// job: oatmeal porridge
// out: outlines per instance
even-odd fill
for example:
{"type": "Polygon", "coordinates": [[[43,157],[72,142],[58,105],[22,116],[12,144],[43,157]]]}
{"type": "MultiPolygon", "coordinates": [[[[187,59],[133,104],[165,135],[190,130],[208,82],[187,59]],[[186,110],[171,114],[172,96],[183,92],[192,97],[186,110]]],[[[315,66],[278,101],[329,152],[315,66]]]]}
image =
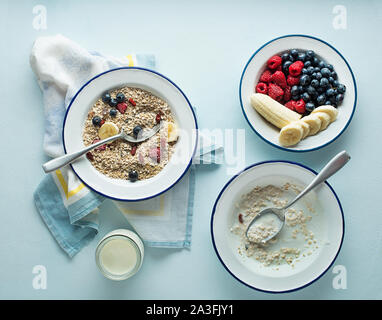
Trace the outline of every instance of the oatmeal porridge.
{"type": "Polygon", "coordinates": [[[110,143],[101,146],[93,150],[86,155],[91,164],[101,173],[112,178],[134,181],[148,179],[158,174],[168,163],[173,153],[178,137],[177,125],[169,105],[163,100],[148,91],[139,88],[126,86],[105,93],[95,103],[90,110],[84,124],[83,135],[83,143],[87,146],[123,131],[134,137],[138,137],[144,132],[151,129],[160,122],[161,129],[149,139],[140,143],[131,143],[122,139],[118,139],[110,143]]]}
{"type": "Polygon", "coordinates": [[[305,257],[310,255],[319,248],[318,241],[313,233],[310,229],[309,224],[316,213],[312,205],[307,204],[305,209],[297,208],[290,208],[286,211],[285,218],[285,224],[278,235],[265,243],[261,243],[261,240],[266,238],[273,234],[279,230],[279,221],[274,215],[270,214],[265,218],[259,217],[259,222],[255,228],[250,227],[248,234],[248,239],[245,234],[248,225],[259,212],[269,207],[283,207],[297,194],[301,191],[299,187],[287,183],[281,187],[270,185],[263,187],[258,186],[254,188],[249,192],[243,195],[236,205],[235,217],[231,232],[239,237],[240,241],[237,249],[240,255],[255,259],[263,265],[276,267],[283,264],[288,264],[292,266],[305,257]]]}

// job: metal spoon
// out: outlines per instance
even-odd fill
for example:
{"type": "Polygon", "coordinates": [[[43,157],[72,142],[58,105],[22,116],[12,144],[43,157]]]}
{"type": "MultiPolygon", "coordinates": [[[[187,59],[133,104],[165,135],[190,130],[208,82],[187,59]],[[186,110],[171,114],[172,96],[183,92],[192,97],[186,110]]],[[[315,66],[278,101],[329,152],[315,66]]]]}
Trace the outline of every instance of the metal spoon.
{"type": "Polygon", "coordinates": [[[264,244],[268,241],[275,237],[281,230],[284,225],[285,219],[285,211],[301,198],[309,192],[314,188],[323,182],[343,167],[350,159],[350,157],[346,151],[342,151],[333,158],[320,172],[315,178],[303,191],[298,194],[296,198],[289,202],[288,204],[281,208],[268,208],[263,210],[257,215],[254,218],[248,225],[246,230],[245,235],[249,241],[254,242],[250,240],[248,236],[248,232],[251,227],[259,217],[268,214],[272,214],[276,216],[280,221],[280,227],[278,231],[266,238],[261,240],[260,243],[264,244]]]}
{"type": "Polygon", "coordinates": [[[43,170],[47,173],[54,171],[62,167],[71,163],[83,155],[97,147],[120,138],[132,143],[137,143],[142,142],[150,138],[158,132],[161,126],[160,122],[148,131],[142,133],[135,138],[127,134],[122,130],[119,134],[115,135],[97,142],[76,152],[59,157],[51,160],[42,165],[43,170]]]}

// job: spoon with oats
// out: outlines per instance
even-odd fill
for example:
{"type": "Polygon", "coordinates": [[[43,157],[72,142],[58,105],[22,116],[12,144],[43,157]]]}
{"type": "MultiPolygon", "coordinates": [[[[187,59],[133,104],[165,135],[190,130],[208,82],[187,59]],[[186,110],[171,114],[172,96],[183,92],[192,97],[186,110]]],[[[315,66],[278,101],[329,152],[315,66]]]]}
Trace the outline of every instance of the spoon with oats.
{"type": "Polygon", "coordinates": [[[342,151],[332,158],[308,186],[291,201],[282,208],[267,208],[258,213],[247,226],[245,233],[246,238],[251,242],[264,244],[275,237],[281,230],[284,225],[285,219],[285,211],[306,194],[340,170],[350,159],[349,155],[346,151],[342,151]],[[278,222],[278,226],[274,225],[275,220],[278,222]],[[276,216],[276,219],[272,218],[276,216]]]}
{"type": "Polygon", "coordinates": [[[118,127],[113,123],[109,122],[105,122],[100,129],[104,130],[109,131],[108,137],[73,153],[58,157],[49,161],[42,165],[42,167],[45,173],[48,173],[56,170],[73,162],[80,157],[93,149],[103,145],[111,142],[117,139],[122,139],[128,142],[135,143],[142,142],[150,138],[154,135],[159,131],[161,127],[161,123],[157,124],[151,129],[147,131],[142,130],[134,137],[121,130],[120,134],[118,127]]]}

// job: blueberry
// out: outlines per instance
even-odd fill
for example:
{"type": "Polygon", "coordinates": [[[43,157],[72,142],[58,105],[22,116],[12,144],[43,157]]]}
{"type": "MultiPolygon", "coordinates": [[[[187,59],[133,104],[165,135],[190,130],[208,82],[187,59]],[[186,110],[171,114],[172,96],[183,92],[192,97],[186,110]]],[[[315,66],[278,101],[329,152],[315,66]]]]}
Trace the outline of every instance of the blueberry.
{"type": "Polygon", "coordinates": [[[310,50],[309,49],[306,53],[307,59],[311,59],[310,60],[314,58],[315,56],[315,55],[314,51],[310,50]]]}
{"type": "Polygon", "coordinates": [[[307,93],[311,96],[313,97],[311,98],[317,97],[317,93],[316,89],[312,86],[311,85],[307,87],[307,93]]]}
{"type": "Polygon", "coordinates": [[[102,96],[102,101],[105,103],[109,103],[109,102],[111,99],[111,97],[109,93],[107,92],[105,92],[102,96]]]}
{"type": "Polygon", "coordinates": [[[289,72],[289,66],[294,62],[287,60],[289,61],[284,62],[282,68],[284,73],[288,74],[289,72]]]}
{"type": "Polygon", "coordinates": [[[318,86],[317,91],[319,94],[322,94],[326,91],[325,88],[319,87],[318,86]]]}
{"type": "Polygon", "coordinates": [[[331,77],[332,77],[336,80],[337,80],[337,76],[338,77],[336,72],[334,71],[332,72],[331,73],[331,77]]]}
{"type": "Polygon", "coordinates": [[[118,111],[114,108],[110,109],[109,113],[111,117],[115,117],[117,115],[118,111]]]}
{"type": "Polygon", "coordinates": [[[283,62],[287,61],[291,61],[292,58],[290,54],[289,53],[285,53],[281,55],[281,57],[283,62]]]}
{"type": "Polygon", "coordinates": [[[281,55],[281,59],[284,63],[284,61],[288,61],[289,59],[289,53],[287,52],[286,52],[281,55]]]}
{"type": "Polygon", "coordinates": [[[328,87],[329,85],[329,80],[326,78],[322,78],[320,81],[320,86],[324,88],[328,87]]]}
{"type": "Polygon", "coordinates": [[[118,103],[121,103],[125,101],[125,95],[123,93],[119,93],[116,95],[116,99],[118,103]]]}
{"type": "Polygon", "coordinates": [[[296,96],[300,93],[299,89],[297,85],[293,85],[295,86],[292,86],[291,90],[291,94],[292,96],[296,96]]]}
{"type": "Polygon", "coordinates": [[[335,90],[331,88],[330,88],[326,90],[326,95],[329,97],[334,96],[335,92],[335,90]]]}
{"type": "Polygon", "coordinates": [[[116,99],[112,98],[111,98],[109,102],[109,106],[114,107],[116,107],[118,103],[116,99]]]}
{"type": "Polygon", "coordinates": [[[332,101],[330,102],[332,103],[336,103],[337,101],[336,100],[336,96],[332,96],[328,97],[328,100],[332,101]]]}
{"type": "Polygon", "coordinates": [[[300,95],[299,94],[297,95],[292,95],[292,100],[295,100],[296,101],[300,99],[300,95]]]}
{"type": "Polygon", "coordinates": [[[309,66],[307,69],[307,73],[308,75],[312,75],[314,72],[314,67],[313,66],[309,66]]]}
{"type": "Polygon", "coordinates": [[[328,105],[332,105],[331,101],[329,100],[328,100],[323,104],[328,105]]]}
{"type": "Polygon", "coordinates": [[[315,75],[314,79],[315,78],[317,80],[321,80],[322,78],[322,74],[320,72],[316,72],[315,75]]]}
{"type": "Polygon", "coordinates": [[[320,69],[328,67],[327,66],[325,62],[321,60],[318,64],[318,66],[320,69]]]}
{"type": "Polygon", "coordinates": [[[310,99],[310,95],[306,92],[304,92],[301,96],[302,99],[306,102],[308,102],[310,99]]]}
{"type": "Polygon", "coordinates": [[[94,126],[99,126],[102,120],[99,116],[95,116],[92,118],[92,122],[94,126]]]}
{"type": "Polygon", "coordinates": [[[337,87],[337,89],[338,93],[342,93],[341,94],[345,93],[346,89],[346,86],[342,84],[339,84],[337,87]]]}
{"type": "Polygon", "coordinates": [[[344,97],[344,95],[342,94],[337,94],[335,97],[335,102],[337,103],[341,103],[343,101],[344,97]]]}
{"type": "Polygon", "coordinates": [[[327,67],[330,71],[334,71],[334,69],[333,65],[329,64],[327,64],[327,67]]]}
{"type": "Polygon", "coordinates": [[[296,59],[297,58],[298,58],[299,53],[297,49],[292,49],[290,52],[290,53],[292,56],[292,57],[296,59]]]}
{"type": "Polygon", "coordinates": [[[325,67],[326,68],[323,68],[321,69],[321,73],[323,77],[328,78],[331,76],[331,73],[329,69],[325,67]]]}
{"type": "Polygon", "coordinates": [[[305,74],[300,77],[300,81],[299,81],[302,86],[308,85],[309,84],[311,79],[310,78],[308,75],[305,74]]]}
{"type": "Polygon", "coordinates": [[[134,127],[133,131],[133,135],[136,137],[138,137],[139,133],[142,131],[142,127],[141,126],[138,126],[134,127]]]}
{"type": "Polygon", "coordinates": [[[326,100],[326,96],[323,94],[322,94],[318,96],[316,100],[318,105],[320,105],[324,104],[326,100]]]}
{"type": "Polygon", "coordinates": [[[315,67],[314,69],[314,73],[315,72],[317,73],[321,71],[321,68],[317,67],[315,67]]]}
{"type": "Polygon", "coordinates": [[[299,92],[300,93],[302,93],[304,89],[302,85],[300,85],[298,86],[299,92]]]}
{"type": "Polygon", "coordinates": [[[306,103],[305,107],[307,112],[311,113],[315,108],[315,105],[311,102],[307,102],[309,103],[306,103]]]}
{"type": "Polygon", "coordinates": [[[307,74],[307,69],[306,68],[302,68],[301,73],[303,74],[307,74]]]}
{"type": "Polygon", "coordinates": [[[314,57],[312,61],[313,65],[314,66],[318,66],[318,65],[320,61],[317,57],[314,57]]]}
{"type": "Polygon", "coordinates": [[[304,53],[299,53],[297,59],[300,61],[304,62],[306,59],[306,54],[304,53]]]}
{"type": "Polygon", "coordinates": [[[307,68],[311,67],[312,66],[312,62],[308,60],[304,62],[304,67],[307,68]]]}
{"type": "Polygon", "coordinates": [[[338,80],[334,80],[334,82],[332,83],[334,87],[338,87],[340,84],[338,80]]]}
{"type": "Polygon", "coordinates": [[[138,179],[138,172],[134,170],[130,170],[132,171],[129,171],[128,176],[130,181],[133,182],[137,181],[138,179]]]}
{"type": "Polygon", "coordinates": [[[328,79],[330,84],[333,84],[335,80],[334,79],[334,78],[330,76],[328,79]]]}
{"type": "Polygon", "coordinates": [[[319,81],[317,79],[313,79],[311,82],[311,86],[314,88],[315,88],[319,87],[319,81]]]}

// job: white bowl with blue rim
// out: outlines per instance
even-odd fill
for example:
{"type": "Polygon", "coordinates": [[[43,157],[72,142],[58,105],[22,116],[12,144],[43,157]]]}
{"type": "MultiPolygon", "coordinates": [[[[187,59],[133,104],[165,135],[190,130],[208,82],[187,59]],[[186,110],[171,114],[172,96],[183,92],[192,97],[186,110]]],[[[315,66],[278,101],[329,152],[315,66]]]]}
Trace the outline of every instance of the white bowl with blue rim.
{"type": "Polygon", "coordinates": [[[89,80],[74,96],[66,112],[63,128],[63,145],[66,153],[71,153],[84,148],[82,136],[85,120],[91,107],[99,99],[103,92],[125,86],[137,87],[148,91],[166,101],[171,109],[179,128],[179,137],[175,147],[174,153],[167,165],[158,174],[151,178],[134,182],[120,179],[114,179],[102,174],[94,168],[85,156],[71,164],[72,169],[81,181],[92,190],[106,197],[122,201],[138,201],[147,199],[157,196],[173,187],[183,176],[190,166],[197,146],[197,121],[192,107],[186,96],[176,84],[166,77],[154,71],[137,67],[123,67],[104,72],[89,80]]]}
{"type": "Polygon", "coordinates": [[[247,121],[256,134],[271,145],[284,150],[299,152],[310,151],[324,147],[338,138],[346,129],[351,121],[356,107],[357,93],[355,78],[353,73],[348,63],[340,52],[328,43],[322,40],[311,36],[303,35],[287,35],[272,40],[260,47],[251,57],[247,63],[243,71],[240,82],[239,94],[242,111],[247,121]],[[277,54],[281,54],[292,49],[311,50],[315,52],[316,56],[328,63],[333,65],[338,77],[338,81],[346,86],[346,91],[343,102],[338,106],[339,113],[337,120],[330,124],[328,128],[315,135],[307,137],[294,146],[286,148],[280,145],[278,141],[279,129],[275,127],[268,122],[259,114],[255,111],[250,102],[250,96],[254,93],[254,89],[266,67],[266,63],[269,58],[277,54]]]}
{"type": "MultiPolygon", "coordinates": [[[[309,230],[313,232],[316,243],[311,247],[306,248],[304,239],[300,239],[301,243],[301,256],[292,264],[282,263],[278,265],[266,265],[252,257],[248,257],[242,250],[238,250],[241,244],[239,236],[231,231],[238,216],[238,210],[237,205],[241,197],[257,186],[263,187],[269,185],[281,187],[288,182],[303,188],[313,180],[317,173],[304,165],[287,161],[266,161],[249,166],[239,174],[230,179],[220,192],[214,205],[211,220],[211,233],[214,249],[220,261],[226,270],[235,278],[247,286],[261,291],[273,293],[281,293],[293,291],[306,287],[320,278],[333,264],[340,251],[343,242],[345,225],[341,204],[333,188],[326,182],[317,187],[296,203],[293,207],[297,210],[302,209],[305,215],[311,215],[312,219],[307,226],[309,230]],[[306,211],[309,207],[315,211],[306,211]]],[[[291,239],[286,239],[287,242],[283,242],[278,245],[287,247],[291,239]]]]}

